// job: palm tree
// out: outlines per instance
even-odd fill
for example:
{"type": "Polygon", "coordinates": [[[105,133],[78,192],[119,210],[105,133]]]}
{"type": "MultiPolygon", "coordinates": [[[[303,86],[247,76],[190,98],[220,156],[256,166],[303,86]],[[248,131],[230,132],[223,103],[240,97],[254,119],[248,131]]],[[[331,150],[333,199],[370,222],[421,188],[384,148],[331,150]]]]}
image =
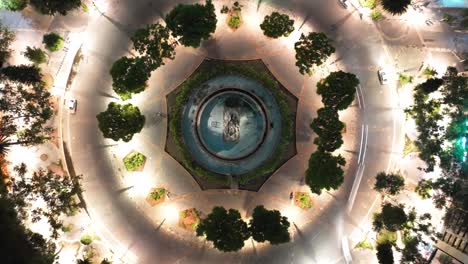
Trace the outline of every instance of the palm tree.
{"type": "Polygon", "coordinates": [[[404,13],[407,11],[408,7],[411,3],[411,0],[381,0],[382,5],[385,10],[394,15],[399,15],[404,13]]]}
{"type": "Polygon", "coordinates": [[[6,155],[9,150],[11,144],[9,140],[6,136],[0,134],[0,155],[6,155]]]}

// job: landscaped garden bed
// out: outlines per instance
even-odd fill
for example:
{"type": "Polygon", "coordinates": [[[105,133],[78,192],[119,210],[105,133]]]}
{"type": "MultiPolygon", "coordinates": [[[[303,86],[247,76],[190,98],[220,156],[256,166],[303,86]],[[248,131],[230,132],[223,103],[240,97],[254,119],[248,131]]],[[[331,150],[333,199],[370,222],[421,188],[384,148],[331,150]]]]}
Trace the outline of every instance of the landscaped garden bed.
{"type": "Polygon", "coordinates": [[[163,202],[164,202],[165,199],[167,194],[167,190],[164,188],[153,188],[148,195],[146,199],[147,202],[152,206],[154,206],[163,202]]]}
{"type": "Polygon", "coordinates": [[[307,210],[311,208],[312,208],[312,200],[309,194],[305,192],[295,192],[294,195],[294,204],[302,209],[307,210]]]}
{"type": "Polygon", "coordinates": [[[194,208],[192,208],[181,211],[179,215],[179,226],[187,230],[191,231],[195,231],[197,227],[200,222],[200,215],[198,211],[194,208]]]}
{"type": "Polygon", "coordinates": [[[145,156],[141,153],[135,151],[131,151],[123,160],[124,164],[127,171],[142,171],[144,168],[146,161],[146,156],[145,156]]]}

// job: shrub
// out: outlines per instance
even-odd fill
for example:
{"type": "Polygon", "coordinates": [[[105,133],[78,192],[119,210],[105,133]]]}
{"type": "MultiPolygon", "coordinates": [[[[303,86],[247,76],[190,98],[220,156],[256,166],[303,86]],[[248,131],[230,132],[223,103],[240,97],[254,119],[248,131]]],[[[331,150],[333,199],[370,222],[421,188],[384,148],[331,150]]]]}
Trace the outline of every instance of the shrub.
{"type": "Polygon", "coordinates": [[[240,15],[236,14],[232,15],[231,15],[228,21],[228,26],[233,29],[236,29],[240,27],[241,23],[241,19],[240,15]]]}
{"type": "Polygon", "coordinates": [[[372,20],[377,21],[382,18],[382,12],[378,10],[373,10],[370,14],[370,16],[372,20]]]}
{"type": "Polygon", "coordinates": [[[308,209],[312,207],[312,203],[310,195],[306,193],[302,192],[297,192],[294,194],[295,200],[296,202],[299,207],[303,209],[308,209]]]}
{"type": "Polygon", "coordinates": [[[153,190],[152,190],[149,195],[153,200],[157,201],[161,199],[165,196],[167,192],[166,189],[162,188],[157,188],[153,190]]]}
{"type": "Polygon", "coordinates": [[[63,225],[62,230],[64,233],[71,232],[72,230],[72,226],[70,225],[66,225],[68,226],[64,226],[63,225]]]}
{"type": "Polygon", "coordinates": [[[360,5],[364,7],[371,8],[369,9],[374,9],[376,6],[377,5],[376,0],[359,0],[360,5]]]}
{"type": "Polygon", "coordinates": [[[46,54],[42,49],[34,47],[31,47],[27,46],[26,50],[23,54],[23,55],[36,65],[40,64],[45,63],[47,59],[47,55],[46,54]]]}
{"type": "Polygon", "coordinates": [[[294,20],[290,19],[288,15],[284,14],[281,14],[277,12],[274,12],[270,15],[265,16],[263,23],[260,26],[266,36],[274,38],[278,38],[282,36],[288,37],[294,30],[294,20]]]}
{"type": "Polygon", "coordinates": [[[91,236],[89,235],[85,235],[80,238],[80,242],[84,245],[88,245],[91,244],[93,240],[91,236]]]}
{"type": "Polygon", "coordinates": [[[0,10],[4,10],[17,11],[23,10],[27,5],[29,1],[27,0],[1,0],[0,3],[0,10]]]}
{"type": "Polygon", "coordinates": [[[133,152],[125,157],[123,161],[124,161],[125,168],[129,171],[133,171],[139,168],[145,163],[146,157],[142,154],[137,152],[133,152]]]}
{"type": "Polygon", "coordinates": [[[428,76],[426,77],[431,77],[437,75],[437,71],[435,69],[428,67],[426,67],[423,71],[423,75],[428,76]]]}
{"type": "Polygon", "coordinates": [[[225,5],[224,4],[221,10],[222,15],[223,14],[227,14],[229,12],[229,8],[225,5]]]}
{"type": "Polygon", "coordinates": [[[64,39],[59,34],[53,33],[48,34],[44,35],[43,39],[43,43],[44,43],[47,49],[53,52],[58,51],[62,49],[64,44],[64,39]]]}
{"type": "Polygon", "coordinates": [[[413,81],[413,77],[409,75],[407,75],[400,73],[399,76],[399,81],[402,86],[412,82],[413,81]]]}

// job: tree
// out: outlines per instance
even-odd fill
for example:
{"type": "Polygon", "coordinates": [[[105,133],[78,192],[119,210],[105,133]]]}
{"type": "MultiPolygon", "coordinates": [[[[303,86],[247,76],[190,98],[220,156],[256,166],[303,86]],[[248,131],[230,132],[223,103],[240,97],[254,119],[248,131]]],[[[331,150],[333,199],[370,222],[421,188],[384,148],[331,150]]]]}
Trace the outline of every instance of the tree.
{"type": "Polygon", "coordinates": [[[393,264],[394,262],[392,247],[392,244],[387,242],[388,243],[382,243],[377,245],[377,257],[379,264],[393,264]]]}
{"type": "Polygon", "coordinates": [[[394,15],[399,15],[404,13],[407,11],[408,7],[411,3],[411,0],[381,0],[381,3],[384,9],[390,13],[394,15]]]}
{"type": "Polygon", "coordinates": [[[0,2],[0,10],[4,10],[17,11],[23,10],[27,5],[28,4],[28,0],[3,0],[1,1],[0,2]]]}
{"type": "Polygon", "coordinates": [[[47,58],[47,56],[45,52],[40,48],[33,47],[27,46],[25,52],[22,54],[32,62],[37,65],[41,64],[46,62],[47,58]]]}
{"type": "Polygon", "coordinates": [[[378,232],[384,228],[390,231],[397,231],[402,229],[408,221],[408,217],[404,210],[404,206],[401,204],[395,205],[391,205],[393,204],[387,202],[383,204],[381,213],[375,213],[373,217],[373,226],[375,231],[378,232]]]}
{"type": "MultiPolygon", "coordinates": [[[[55,263],[56,258],[55,253],[56,249],[55,244],[51,241],[45,240],[44,237],[27,229],[20,220],[20,217],[17,213],[15,208],[17,207],[14,202],[10,197],[7,191],[6,186],[3,181],[0,181],[0,233],[4,239],[0,239],[0,253],[2,256],[2,263],[6,264],[27,263],[50,264],[55,263]]],[[[4,178],[0,169],[0,178],[4,178]]]]}
{"type": "Polygon", "coordinates": [[[316,144],[319,146],[319,150],[331,152],[339,148],[343,143],[341,132],[344,127],[344,123],[342,123],[339,119],[338,113],[333,109],[325,107],[326,108],[321,108],[317,111],[318,115],[312,122],[310,126],[311,126],[312,130],[319,136],[314,140],[314,144],[316,144]]]}
{"type": "Polygon", "coordinates": [[[263,31],[264,35],[274,38],[278,38],[282,36],[286,37],[290,35],[294,30],[294,20],[290,19],[288,15],[284,14],[281,14],[277,12],[272,12],[271,15],[265,16],[264,20],[260,26],[263,31]]]}
{"type": "Polygon", "coordinates": [[[464,108],[466,105],[466,98],[468,98],[468,89],[465,87],[468,87],[468,77],[458,76],[458,72],[456,68],[452,67],[448,67],[445,75],[446,79],[445,84],[441,90],[441,92],[444,98],[443,100],[445,104],[446,104],[457,109],[457,112],[463,112],[464,108]]]}
{"type": "Polygon", "coordinates": [[[439,87],[443,84],[443,80],[438,78],[430,78],[423,83],[415,87],[418,89],[419,89],[426,94],[429,94],[439,89],[439,87]]]}
{"type": "Polygon", "coordinates": [[[47,125],[47,121],[51,118],[53,111],[50,102],[51,95],[44,87],[43,82],[27,85],[17,81],[19,78],[14,77],[14,80],[8,80],[12,76],[0,73],[0,79],[3,79],[2,85],[0,85],[0,93],[2,96],[0,99],[1,124],[2,136],[9,138],[4,140],[0,143],[3,150],[9,146],[18,144],[23,145],[32,145],[42,143],[49,138],[49,134],[53,129],[47,125]]]}
{"type": "Polygon", "coordinates": [[[430,198],[431,197],[430,192],[432,189],[433,182],[430,179],[428,180],[423,179],[419,181],[418,184],[415,189],[415,192],[419,195],[424,199],[430,198]]]}
{"type": "Polygon", "coordinates": [[[301,34],[300,40],[295,43],[296,59],[296,66],[298,67],[301,74],[310,74],[312,73],[311,69],[314,65],[319,66],[333,53],[335,52],[335,48],[331,45],[331,40],[323,33],[312,32],[307,35],[301,34]]]}
{"type": "Polygon", "coordinates": [[[288,231],[290,224],[286,217],[281,215],[280,211],[274,210],[269,210],[265,209],[263,205],[260,205],[255,208],[253,212],[252,218],[250,221],[250,228],[252,235],[253,239],[259,242],[269,241],[273,245],[289,242],[290,240],[290,235],[288,231]]]}
{"type": "Polygon", "coordinates": [[[48,33],[50,34],[45,34],[43,37],[43,42],[48,50],[53,52],[58,51],[62,49],[64,44],[64,40],[63,37],[56,33],[48,33]]]}
{"type": "Polygon", "coordinates": [[[201,41],[209,38],[216,28],[217,19],[214,6],[211,0],[207,0],[205,5],[197,4],[191,5],[179,4],[166,16],[165,20],[168,28],[171,30],[174,37],[180,37],[179,40],[182,45],[196,48],[200,46],[201,41]]]}
{"type": "Polygon", "coordinates": [[[68,176],[59,176],[50,171],[46,171],[41,169],[33,173],[31,178],[24,177],[27,170],[26,166],[23,162],[21,165],[15,167],[15,171],[18,175],[12,182],[12,192],[11,196],[18,208],[20,214],[24,219],[29,214],[33,222],[37,222],[43,218],[46,218],[51,227],[52,237],[57,238],[59,233],[57,232],[64,226],[60,218],[63,215],[71,215],[79,209],[80,204],[77,200],[77,195],[83,192],[79,183],[79,178],[73,179],[68,176]],[[45,206],[36,205],[38,200],[44,202],[45,206]]]}
{"type": "Polygon", "coordinates": [[[40,12],[43,14],[48,15],[54,15],[58,13],[58,14],[63,15],[65,16],[71,10],[79,8],[81,5],[81,0],[30,0],[32,5],[40,12]]]}
{"type": "Polygon", "coordinates": [[[11,66],[5,67],[0,69],[0,76],[1,76],[7,79],[11,82],[19,83],[24,84],[30,85],[39,84],[42,82],[42,75],[39,68],[33,65],[21,65],[17,66],[11,66]]]}
{"type": "Polygon", "coordinates": [[[386,174],[385,172],[381,172],[376,175],[376,181],[374,187],[375,190],[383,194],[396,195],[402,191],[404,187],[405,184],[404,179],[401,175],[394,173],[386,174]]]}
{"type": "Polygon", "coordinates": [[[2,67],[7,61],[10,58],[12,50],[10,48],[11,45],[15,39],[15,35],[13,31],[11,31],[6,27],[4,27],[0,22],[0,67],[2,67]]]}
{"type": "Polygon", "coordinates": [[[331,73],[324,79],[323,79],[317,83],[317,93],[322,96],[322,101],[326,107],[332,108],[336,110],[343,110],[347,108],[354,100],[357,87],[359,85],[359,81],[355,74],[348,73],[341,71],[331,73]]]}
{"type": "Polygon", "coordinates": [[[146,83],[150,76],[150,64],[146,62],[144,58],[139,57],[133,58],[123,57],[113,63],[110,71],[113,81],[113,88],[116,93],[124,100],[130,99],[134,93],[135,94],[144,91],[146,83]]]}
{"type": "Polygon", "coordinates": [[[238,251],[244,246],[244,241],[250,237],[250,233],[247,226],[247,223],[242,220],[240,214],[237,210],[231,209],[228,211],[222,207],[214,207],[211,213],[204,219],[203,218],[197,228],[197,236],[205,236],[207,241],[213,241],[214,247],[221,251],[225,252],[238,251]]]}
{"type": "Polygon", "coordinates": [[[147,25],[147,27],[143,28],[137,30],[132,38],[134,49],[138,51],[141,55],[145,57],[145,60],[149,62],[149,69],[154,70],[158,68],[159,66],[164,65],[163,59],[166,58],[170,59],[174,59],[175,53],[175,48],[178,42],[170,39],[170,30],[158,23],[155,24],[147,25]]]}
{"type": "Polygon", "coordinates": [[[129,142],[132,138],[135,133],[139,133],[142,129],[144,125],[145,121],[145,116],[141,114],[139,108],[130,104],[121,105],[112,101],[108,106],[107,110],[97,115],[98,125],[105,138],[110,138],[117,142],[121,139],[125,142],[129,142]]]}
{"type": "Polygon", "coordinates": [[[334,156],[327,152],[321,151],[316,151],[311,155],[306,173],[305,179],[306,183],[310,188],[312,192],[320,195],[323,188],[327,190],[336,189],[340,187],[344,180],[343,175],[344,173],[342,167],[346,164],[345,159],[341,155],[337,156],[334,156]]]}
{"type": "Polygon", "coordinates": [[[401,253],[402,253],[401,263],[409,264],[416,263],[421,263],[422,260],[423,262],[423,257],[419,251],[418,246],[420,242],[420,239],[416,236],[405,241],[405,246],[402,251],[401,253]]]}

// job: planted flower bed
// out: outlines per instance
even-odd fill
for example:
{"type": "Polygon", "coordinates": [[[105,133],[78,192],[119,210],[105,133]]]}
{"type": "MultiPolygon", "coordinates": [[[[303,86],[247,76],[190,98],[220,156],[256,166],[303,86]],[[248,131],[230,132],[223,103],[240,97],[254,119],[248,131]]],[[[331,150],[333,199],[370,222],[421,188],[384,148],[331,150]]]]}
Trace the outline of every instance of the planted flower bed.
{"type": "Polygon", "coordinates": [[[191,231],[195,231],[197,227],[200,222],[200,218],[199,213],[195,208],[192,208],[181,211],[179,215],[179,226],[187,230],[191,231]]]}
{"type": "Polygon", "coordinates": [[[302,209],[306,210],[312,208],[312,200],[309,194],[304,192],[295,192],[294,195],[294,204],[302,209]]]}
{"type": "Polygon", "coordinates": [[[134,151],[133,151],[127,155],[123,160],[125,167],[127,171],[142,171],[144,168],[146,160],[146,156],[145,156],[141,153],[134,151]]]}
{"type": "Polygon", "coordinates": [[[165,188],[153,188],[150,192],[146,199],[147,202],[152,206],[154,206],[164,201],[166,197],[167,191],[165,188]]]}

